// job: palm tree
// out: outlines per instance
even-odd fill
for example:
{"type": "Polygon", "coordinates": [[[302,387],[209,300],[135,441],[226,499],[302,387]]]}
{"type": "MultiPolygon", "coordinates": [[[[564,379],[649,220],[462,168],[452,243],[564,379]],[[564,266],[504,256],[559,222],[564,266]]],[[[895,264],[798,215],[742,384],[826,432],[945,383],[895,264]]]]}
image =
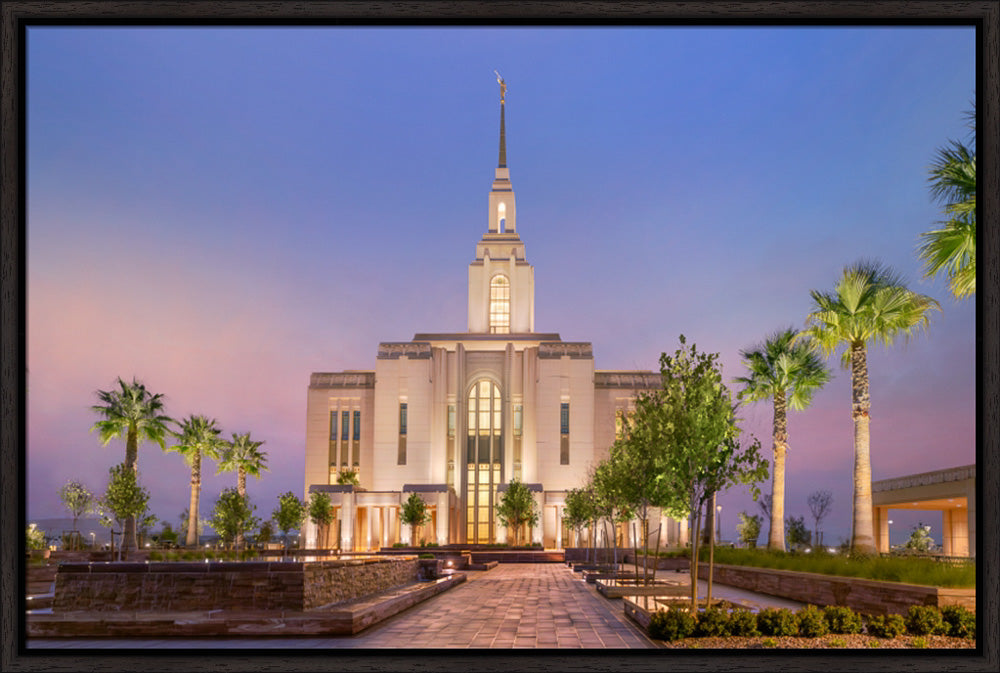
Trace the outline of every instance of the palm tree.
{"type": "Polygon", "coordinates": [[[924,264],[925,276],[930,277],[944,270],[948,278],[949,288],[958,300],[974,295],[976,288],[976,195],[977,189],[975,135],[975,107],[970,114],[973,146],[969,147],[953,140],[948,147],[939,149],[929,171],[930,190],[933,198],[944,205],[944,212],[950,218],[940,223],[943,227],[922,234],[918,253],[924,264]]]}
{"type": "Polygon", "coordinates": [[[192,415],[180,423],[180,432],[171,433],[180,441],[177,445],[169,447],[169,451],[180,452],[191,469],[190,483],[191,487],[186,545],[193,546],[197,544],[198,515],[201,481],[201,462],[203,455],[214,459],[218,458],[224,441],[217,438],[221,431],[216,425],[216,421],[203,416],[192,415]]]}
{"type": "MultiPolygon", "coordinates": [[[[237,493],[242,497],[246,497],[246,478],[248,474],[260,479],[262,469],[266,471],[266,453],[258,449],[265,442],[251,440],[249,432],[241,434],[232,433],[232,441],[224,442],[216,474],[226,471],[237,471],[237,493]]],[[[235,543],[237,549],[242,548],[244,535],[238,532],[235,543]]]]}
{"type": "MultiPolygon", "coordinates": [[[[90,407],[102,417],[91,427],[90,431],[98,430],[102,446],[106,446],[111,440],[126,436],[125,466],[133,470],[137,470],[137,448],[140,440],[156,442],[162,450],[165,446],[165,437],[169,432],[167,425],[172,419],[163,414],[163,395],[151,395],[143,385],[134,378],[130,385],[118,377],[117,382],[119,389],[106,391],[97,390],[97,394],[101,404],[90,407]]],[[[137,546],[135,518],[130,516],[126,521],[122,545],[126,550],[137,546]]]]}
{"type": "Polygon", "coordinates": [[[739,352],[750,375],[736,378],[736,382],[745,385],[738,398],[752,402],[773,399],[773,446],[774,462],[770,510],[770,527],[767,548],[784,551],[784,504],[785,458],[788,447],[787,407],[798,410],[808,407],[812,400],[812,394],[830,380],[830,373],[816,353],[813,344],[807,340],[796,340],[796,331],[790,327],[770,335],[761,345],[739,352]]]}
{"type": "Polygon", "coordinates": [[[852,381],[852,413],[854,424],[854,491],[851,551],[862,554],[876,553],[873,534],[869,420],[870,406],[869,379],[867,367],[867,345],[869,341],[890,346],[898,335],[908,337],[929,324],[929,310],[941,308],[933,298],[910,291],[893,271],[875,262],[861,261],[845,269],[832,292],[811,291],[814,306],[801,335],[813,338],[824,353],[829,356],[841,345],[846,346],[841,360],[844,368],[850,365],[852,381]]]}
{"type": "Polygon", "coordinates": [[[232,433],[232,441],[224,442],[219,460],[217,474],[224,472],[237,471],[237,488],[239,495],[246,497],[246,481],[247,475],[253,476],[259,479],[262,471],[267,470],[266,463],[267,453],[258,449],[265,441],[255,441],[250,438],[250,432],[240,434],[232,433]]]}

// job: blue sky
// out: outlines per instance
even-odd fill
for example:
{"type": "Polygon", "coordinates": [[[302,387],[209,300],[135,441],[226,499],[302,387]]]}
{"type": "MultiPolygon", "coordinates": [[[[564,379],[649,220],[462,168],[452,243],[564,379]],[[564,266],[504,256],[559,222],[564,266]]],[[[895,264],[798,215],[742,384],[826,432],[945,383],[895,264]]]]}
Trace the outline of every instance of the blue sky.
{"type": "MultiPolygon", "coordinates": [[[[507,81],[507,156],[518,201],[518,229],[536,273],[536,329],[593,344],[598,369],[656,369],[660,352],[674,350],[681,332],[703,350],[720,353],[726,378],[742,375],[738,353],[784,325],[801,326],[810,307],[809,289],[830,289],[843,267],[863,257],[881,259],[943,305],[925,336],[871,355],[874,478],[975,463],[975,305],[951,299],[940,280],[924,280],[914,253],[919,235],[942,217],[927,190],[926,169],[937,147],[968,135],[965,118],[975,94],[975,34],[970,28],[706,28],[166,28],[32,27],[28,32],[28,516],[60,516],[56,488],[72,477],[103,491],[107,468],[124,454],[119,442],[102,449],[90,428],[95,391],[134,375],[167,397],[168,414],[209,414],[229,433],[251,430],[270,453],[272,470],[248,487],[261,512],[269,513],[279,492],[302,489],[305,395],[310,372],[373,368],[378,341],[409,340],[416,332],[465,330],[467,266],[486,224],[487,196],[497,155],[498,69],[507,81]]],[[[829,540],[849,535],[852,454],[849,375],[831,358],[835,376],[809,410],[791,416],[787,514],[808,516],[806,496],[820,487],[834,491],[834,509],[824,525],[829,540]]],[[[159,516],[175,524],[187,502],[187,470],[179,456],[145,446],[138,459],[159,516]]],[[[770,450],[770,406],[761,403],[744,409],[745,426],[770,450]]],[[[736,511],[755,508],[744,489],[723,496],[723,528],[734,528],[736,511]]],[[[224,474],[205,481],[202,511],[235,478],[224,474]]]]}

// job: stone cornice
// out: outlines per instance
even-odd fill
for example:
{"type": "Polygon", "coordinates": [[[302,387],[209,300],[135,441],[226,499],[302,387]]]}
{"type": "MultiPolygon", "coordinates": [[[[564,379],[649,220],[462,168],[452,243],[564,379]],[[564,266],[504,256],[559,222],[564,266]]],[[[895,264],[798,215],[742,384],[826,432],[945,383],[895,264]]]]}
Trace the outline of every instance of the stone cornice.
{"type": "Polygon", "coordinates": [[[430,359],[432,355],[431,346],[427,341],[416,341],[410,342],[387,342],[379,343],[377,359],[397,359],[404,356],[410,359],[430,359]]]}
{"type": "Polygon", "coordinates": [[[557,359],[563,356],[568,356],[572,359],[582,359],[593,358],[592,344],[588,342],[558,342],[548,341],[539,344],[538,355],[539,359],[557,359]]]}
{"type": "Polygon", "coordinates": [[[368,371],[358,372],[312,373],[310,379],[310,388],[374,388],[375,384],[375,373],[368,371]]]}
{"type": "Polygon", "coordinates": [[[882,480],[872,482],[872,492],[888,491],[947,482],[975,479],[976,475],[976,465],[965,466],[929,472],[882,480]]]}
{"type": "Polygon", "coordinates": [[[640,389],[645,390],[661,388],[661,373],[649,371],[597,371],[594,378],[595,388],[614,389],[640,389]]]}

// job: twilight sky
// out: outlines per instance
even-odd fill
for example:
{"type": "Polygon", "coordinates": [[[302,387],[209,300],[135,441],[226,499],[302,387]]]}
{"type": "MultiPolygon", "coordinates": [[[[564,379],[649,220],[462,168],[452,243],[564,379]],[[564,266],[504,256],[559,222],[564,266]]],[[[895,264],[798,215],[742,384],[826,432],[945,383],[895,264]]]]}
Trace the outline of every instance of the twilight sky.
{"type": "MultiPolygon", "coordinates": [[[[124,459],[123,440],[102,448],[93,432],[95,392],[134,376],[165,397],[169,415],[208,414],[229,434],[250,431],[268,453],[271,470],[247,485],[260,514],[269,515],[281,491],[302,491],[306,390],[311,372],[374,368],[378,341],[409,340],[416,332],[465,331],[467,267],[487,222],[487,199],[497,155],[499,70],[507,82],[507,157],[518,202],[518,230],[536,274],[536,330],[592,343],[598,369],[657,369],[660,352],[673,352],[682,332],[703,351],[720,352],[726,379],[745,374],[738,353],[783,326],[803,326],[812,289],[830,289],[843,268],[863,257],[880,259],[942,304],[928,331],[906,344],[870,350],[873,473],[875,480],[976,462],[975,303],[954,301],[941,280],[924,280],[915,253],[919,235],[942,217],[927,190],[927,164],[948,139],[967,139],[965,116],[975,95],[975,34],[971,28],[301,28],[31,28],[27,42],[28,222],[28,518],[64,516],[56,490],[70,478],[103,492],[109,466],[124,459]]],[[[850,536],[852,453],[849,373],[831,358],[834,377],[808,410],[791,414],[785,515],[809,517],[806,496],[820,488],[834,492],[833,510],[822,526],[830,543],[850,536]]],[[[176,525],[189,500],[188,469],[181,457],[145,443],[137,463],[155,515],[176,525]]],[[[721,496],[723,537],[732,540],[738,510],[758,511],[744,487],[721,496]]],[[[744,425],[770,454],[770,402],[743,408],[744,425]]],[[[893,544],[921,519],[940,537],[940,516],[894,512],[893,544]]],[[[202,490],[202,516],[236,475],[215,475],[211,464],[202,490]]]]}

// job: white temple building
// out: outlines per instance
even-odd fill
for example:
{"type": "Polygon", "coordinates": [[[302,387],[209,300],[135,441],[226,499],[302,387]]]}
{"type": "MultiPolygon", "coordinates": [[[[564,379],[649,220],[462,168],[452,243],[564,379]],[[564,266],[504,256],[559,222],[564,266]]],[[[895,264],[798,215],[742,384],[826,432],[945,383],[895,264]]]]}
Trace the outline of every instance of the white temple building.
{"type": "MultiPolygon", "coordinates": [[[[499,160],[488,196],[487,224],[468,269],[468,331],[455,333],[417,333],[410,342],[380,342],[374,369],[312,374],[308,388],[304,492],[329,491],[336,515],[328,545],[346,551],[366,551],[398,543],[466,544],[507,542],[507,533],[497,521],[493,505],[513,477],[529,485],[541,515],[528,540],[552,549],[584,543],[561,523],[566,491],[586,484],[589,468],[605,457],[615,437],[617,416],[627,411],[639,391],[660,387],[659,372],[596,370],[591,342],[563,342],[557,333],[535,331],[534,272],[519,234],[515,196],[506,160],[504,84],[501,79],[499,160]],[[410,540],[410,527],[399,525],[400,506],[415,491],[428,503],[432,520],[421,528],[421,540],[410,540]],[[361,486],[338,485],[338,473],[356,471],[361,486]]],[[[687,541],[686,523],[663,518],[663,544],[687,541]]],[[[303,529],[305,546],[324,545],[311,521],[303,529]]]]}

